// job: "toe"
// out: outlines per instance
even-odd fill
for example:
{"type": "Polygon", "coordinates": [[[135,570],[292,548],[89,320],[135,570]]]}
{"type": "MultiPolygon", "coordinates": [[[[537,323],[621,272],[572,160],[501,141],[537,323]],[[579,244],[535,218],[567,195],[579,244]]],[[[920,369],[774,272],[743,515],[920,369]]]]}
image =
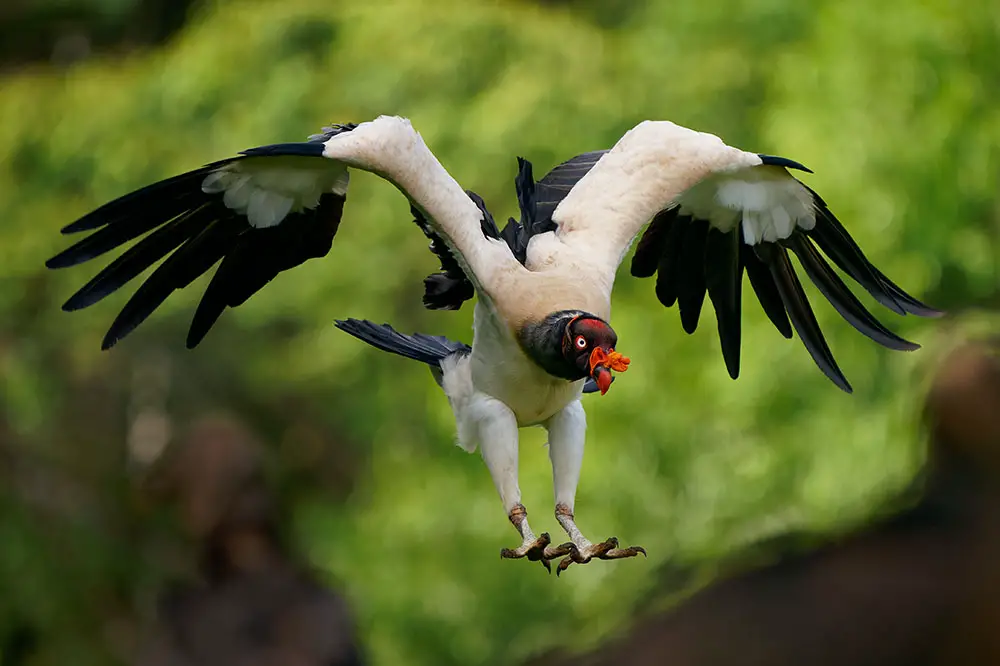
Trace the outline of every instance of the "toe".
{"type": "Polygon", "coordinates": [[[515,559],[526,558],[530,561],[544,561],[544,556],[547,548],[551,542],[550,536],[545,532],[538,537],[531,541],[526,541],[519,547],[515,549],[507,548],[501,549],[500,555],[502,559],[515,559]]]}
{"type": "Polygon", "coordinates": [[[546,560],[551,560],[568,555],[575,547],[572,543],[568,542],[558,546],[547,546],[544,550],[542,557],[546,560]]]}
{"type": "Polygon", "coordinates": [[[564,544],[563,548],[568,548],[568,553],[560,562],[557,569],[557,576],[571,565],[575,563],[580,564],[584,564],[589,563],[593,556],[591,553],[592,546],[588,546],[587,548],[582,550],[572,543],[564,544]]]}
{"type": "Polygon", "coordinates": [[[545,551],[551,542],[551,539],[548,533],[543,533],[531,543],[525,552],[526,557],[531,561],[543,560],[545,551]]]}
{"type": "Polygon", "coordinates": [[[644,557],[648,557],[644,548],[640,546],[631,546],[626,548],[621,548],[615,547],[598,556],[602,559],[620,559],[634,557],[641,553],[644,557]]]}
{"type": "Polygon", "coordinates": [[[571,554],[562,559],[557,567],[557,577],[571,565],[575,562],[571,554]]]}

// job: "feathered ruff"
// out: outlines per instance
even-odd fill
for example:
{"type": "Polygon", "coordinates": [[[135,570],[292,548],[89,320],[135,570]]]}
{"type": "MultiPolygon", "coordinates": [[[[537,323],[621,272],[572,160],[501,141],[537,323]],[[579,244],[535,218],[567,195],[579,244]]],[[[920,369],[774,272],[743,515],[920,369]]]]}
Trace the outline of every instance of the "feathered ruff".
{"type": "MultiPolygon", "coordinates": [[[[864,307],[817,249],[816,245],[848,276],[867,289],[878,302],[897,313],[939,317],[941,313],[909,295],[867,260],[860,248],[816,193],[812,191],[817,222],[811,230],[796,229],[789,237],[776,242],[744,243],[741,223],[724,232],[681,213],[676,205],[655,216],[638,242],[630,272],[637,277],[656,277],[656,296],[666,308],[678,303],[684,331],[695,332],[706,290],[715,310],[722,350],[728,373],[735,379],[739,376],[741,327],[740,314],[743,272],[747,274],[753,291],[770,321],[785,338],[792,338],[793,327],[819,368],[843,391],[853,390],[833,357],[787,254],[789,249],[797,256],[807,276],[848,323],[879,344],[893,350],[910,351],[920,347],[890,331],[864,307]]],[[[807,170],[791,161],[766,156],[771,164],[807,170]]]]}

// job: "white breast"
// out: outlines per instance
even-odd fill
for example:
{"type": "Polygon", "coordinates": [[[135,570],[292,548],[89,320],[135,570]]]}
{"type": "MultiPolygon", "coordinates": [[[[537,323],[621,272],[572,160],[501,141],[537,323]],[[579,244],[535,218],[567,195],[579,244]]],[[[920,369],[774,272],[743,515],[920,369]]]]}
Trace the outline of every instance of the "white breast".
{"type": "Polygon", "coordinates": [[[485,393],[505,403],[514,413],[520,426],[535,425],[547,419],[581,395],[584,381],[571,382],[553,377],[540,368],[526,356],[505,326],[484,307],[477,303],[475,314],[475,334],[470,365],[472,383],[476,391],[485,393]]]}

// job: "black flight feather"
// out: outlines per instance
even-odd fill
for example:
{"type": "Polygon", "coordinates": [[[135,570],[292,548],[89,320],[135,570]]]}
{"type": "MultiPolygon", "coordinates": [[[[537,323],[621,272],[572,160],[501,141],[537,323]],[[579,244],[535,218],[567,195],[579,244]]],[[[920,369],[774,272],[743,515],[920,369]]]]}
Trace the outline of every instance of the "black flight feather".
{"type": "Polygon", "coordinates": [[[770,242],[762,242],[754,247],[756,254],[769,268],[787,312],[796,331],[818,367],[840,388],[851,394],[852,388],[839,368],[828,346],[806,296],[790,262],[786,249],[780,245],[770,242]]]}
{"type": "MultiPolygon", "coordinates": [[[[131,192],[107,203],[62,228],[61,233],[70,234],[96,229],[114,223],[123,223],[129,226],[141,224],[149,214],[159,215],[162,209],[170,207],[173,201],[190,193],[192,183],[198,183],[200,189],[201,182],[210,172],[240,159],[236,157],[213,162],[198,169],[165,179],[131,192]],[[150,207],[150,202],[154,202],[155,206],[150,207]]],[[[59,258],[70,253],[71,248],[46,262],[48,267],[56,268],[72,265],[59,258]]]]}
{"type": "Polygon", "coordinates": [[[944,314],[939,310],[928,306],[904,291],[869,261],[859,246],[817,193],[809,189],[813,196],[817,214],[815,228],[807,233],[814,238],[823,250],[840,268],[863,286],[874,298],[887,307],[900,314],[912,314],[925,317],[936,317],[944,314]]]}
{"type": "Polygon", "coordinates": [[[891,332],[874,317],[854,295],[815,248],[807,236],[797,230],[784,243],[795,253],[810,279],[844,319],[860,332],[880,344],[888,348],[901,351],[912,351],[918,349],[919,345],[908,341],[891,332]]]}
{"type": "Polygon", "coordinates": [[[323,142],[313,142],[302,142],[273,144],[242,150],[239,154],[249,157],[286,156],[322,157],[325,149],[323,142]]]}
{"type": "MultiPolygon", "coordinates": [[[[741,224],[727,234],[719,231],[704,220],[694,219],[675,205],[656,214],[637,244],[630,271],[635,277],[656,277],[656,297],[667,308],[678,302],[683,329],[690,334],[697,328],[706,290],[715,310],[723,356],[730,376],[738,377],[740,360],[742,274],[745,270],[757,299],[772,324],[787,339],[796,332],[820,369],[842,390],[852,390],[832,355],[788,256],[788,248],[795,253],[809,278],[844,319],[863,334],[889,349],[907,351],[920,347],[892,332],[866,309],[822,254],[872,295],[881,304],[899,314],[938,316],[942,313],[910,296],[874,266],[817,193],[803,185],[812,195],[816,222],[811,230],[796,229],[788,239],[749,245],[743,239],[741,224]]],[[[802,164],[781,157],[760,155],[763,164],[809,172],[802,164]]]]}
{"type": "Polygon", "coordinates": [[[763,310],[777,330],[787,339],[791,339],[794,334],[783,302],[777,286],[767,265],[757,256],[752,246],[741,243],[740,251],[742,261],[751,285],[763,310]]]}
{"type": "Polygon", "coordinates": [[[339,125],[326,128],[308,142],[263,146],[136,190],[108,203],[64,228],[65,233],[89,230],[97,231],[46,262],[51,269],[83,262],[149,233],[96,275],[67,301],[63,309],[72,310],[93,305],[166,257],[135,292],[112,323],[104,339],[103,348],[108,349],[142,323],[174,291],[188,285],[220,261],[224,261],[203,296],[189,330],[188,345],[193,347],[201,340],[225,308],[239,305],[283,271],[329,252],[341,218],[345,197],[331,192],[322,194],[316,208],[290,212],[276,227],[254,229],[244,215],[226,207],[223,192],[203,192],[202,183],[211,172],[243,159],[277,156],[322,157],[324,141],[355,126],[339,125]]]}
{"type": "Polygon", "coordinates": [[[705,256],[705,280],[709,297],[715,310],[722,352],[730,377],[735,379],[739,376],[741,341],[741,300],[743,267],[740,250],[741,240],[741,225],[737,226],[729,232],[722,232],[714,228],[709,231],[706,243],[705,256]]]}
{"type": "Polygon", "coordinates": [[[466,190],[466,193],[477,206],[482,214],[480,226],[485,237],[496,239],[500,239],[500,231],[492,215],[486,206],[485,202],[480,195],[470,190],[466,190]]]}
{"type": "Polygon", "coordinates": [[[782,157],[763,154],[757,154],[761,158],[762,164],[767,165],[777,166],[794,169],[809,173],[813,173],[813,171],[800,163],[790,159],[782,157]]]}
{"type": "Polygon", "coordinates": [[[893,297],[909,314],[913,314],[917,316],[934,318],[944,316],[944,311],[927,305],[917,299],[906,292],[896,284],[876,267],[872,264],[870,267],[873,274],[882,282],[883,286],[893,297]]]}
{"type": "Polygon", "coordinates": [[[97,229],[92,233],[46,261],[46,266],[53,269],[73,266],[97,257],[145,233],[204,202],[206,197],[201,191],[201,182],[214,169],[202,168],[174,178],[169,186],[159,187],[155,184],[108,203],[80,219],[83,224],[79,226],[74,223],[64,228],[63,233],[75,233],[79,231],[97,229]]]}
{"type": "Polygon", "coordinates": [[[415,223],[430,241],[430,250],[440,260],[441,271],[430,275],[424,279],[424,290],[423,303],[426,308],[433,310],[458,310],[465,301],[474,297],[474,287],[465,275],[451,251],[440,237],[434,232],[423,213],[415,205],[411,204],[411,211],[415,223]]]}
{"type": "Polygon", "coordinates": [[[679,210],[679,206],[673,206],[660,212],[653,218],[637,244],[630,268],[631,275],[642,278],[647,278],[652,276],[656,273],[661,257],[665,251],[669,233],[676,220],[679,210]]]}
{"type": "Polygon", "coordinates": [[[693,220],[685,229],[682,251],[677,261],[677,300],[682,326],[687,333],[692,334],[697,327],[706,292],[706,249],[709,224],[707,220],[693,220]]]}
{"type": "MultiPolygon", "coordinates": [[[[430,249],[438,258],[441,264],[441,270],[424,278],[424,289],[423,304],[428,310],[458,310],[465,301],[469,300],[475,295],[474,286],[465,274],[451,250],[440,236],[434,231],[426,217],[415,205],[411,203],[411,212],[417,225],[431,242],[430,249]]],[[[466,191],[471,200],[475,203],[482,213],[481,229],[485,237],[500,239],[501,234],[492,215],[487,208],[483,199],[476,192],[466,191]]]]}
{"type": "Polygon", "coordinates": [[[885,307],[900,315],[907,313],[891,293],[887,291],[883,283],[875,274],[870,263],[856,250],[854,245],[829,222],[829,217],[817,208],[815,227],[807,233],[834,263],[834,264],[871,294],[873,298],[885,307]]]}
{"type": "Polygon", "coordinates": [[[198,234],[214,217],[216,212],[206,205],[202,206],[177,217],[159,228],[137,243],[102,270],[83,287],[67,300],[62,309],[66,311],[78,310],[92,305],[118,289],[178,247],[198,234]]]}
{"type": "MultiPolygon", "coordinates": [[[[501,231],[480,196],[472,192],[467,192],[483,213],[482,229],[485,236],[504,240],[519,263],[526,263],[528,242],[537,234],[556,230],[550,214],[572,188],[590,169],[605,150],[577,156],[557,166],[538,182],[534,181],[532,163],[518,156],[518,171],[514,180],[520,213],[520,220],[510,219],[501,231]]],[[[423,215],[413,208],[415,221],[431,241],[431,250],[442,262],[442,271],[425,277],[424,304],[428,309],[443,310],[458,310],[465,301],[474,297],[474,288],[445,245],[432,231],[423,215]]]]}
{"type": "Polygon", "coordinates": [[[657,277],[655,285],[655,293],[659,301],[666,307],[672,307],[677,300],[677,283],[679,271],[679,259],[684,251],[683,243],[687,227],[691,224],[690,216],[677,215],[668,226],[663,238],[661,252],[657,269],[657,277]]]}
{"type": "Polygon", "coordinates": [[[523,158],[518,156],[518,172],[515,178],[515,187],[520,213],[520,220],[510,219],[500,234],[517,260],[523,265],[526,261],[526,253],[529,240],[536,232],[536,224],[535,219],[536,211],[535,188],[531,163],[523,158]]]}
{"type": "Polygon", "coordinates": [[[228,247],[241,231],[241,221],[229,215],[212,221],[197,235],[187,241],[160,264],[132,296],[112,323],[102,343],[102,349],[109,349],[143,322],[172,292],[185,286],[202,273],[208,270],[223,257],[228,247]]]}
{"type": "Polygon", "coordinates": [[[296,267],[308,259],[325,256],[330,250],[341,221],[345,197],[328,192],[321,195],[317,207],[287,217],[279,226],[252,230],[243,227],[233,247],[227,249],[225,256],[204,294],[192,320],[187,339],[187,346],[192,349],[202,340],[226,307],[237,307],[275,278],[281,272],[296,267]]]}
{"type": "Polygon", "coordinates": [[[535,228],[531,231],[532,235],[546,231],[554,230],[555,226],[551,219],[556,208],[572,189],[593,167],[608,150],[600,150],[580,154],[556,166],[537,183],[535,189],[536,206],[535,217],[535,228]]]}

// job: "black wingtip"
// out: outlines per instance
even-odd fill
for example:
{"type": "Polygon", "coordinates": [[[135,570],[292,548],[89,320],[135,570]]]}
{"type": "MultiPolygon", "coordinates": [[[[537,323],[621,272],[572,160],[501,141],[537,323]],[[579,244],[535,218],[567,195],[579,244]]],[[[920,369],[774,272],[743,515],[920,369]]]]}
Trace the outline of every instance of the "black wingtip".
{"type": "Polygon", "coordinates": [[[88,307],[98,300],[90,295],[77,292],[61,305],[61,310],[65,312],[73,312],[88,307]]]}
{"type": "Polygon", "coordinates": [[[784,242],[798,257],[801,264],[812,282],[843,318],[857,330],[877,343],[887,348],[899,351],[914,351],[919,346],[893,333],[865,308],[823,258],[806,235],[801,233],[795,233],[784,242]]]}
{"type": "Polygon", "coordinates": [[[102,341],[101,348],[102,351],[107,351],[114,347],[121,338],[123,336],[114,335],[110,329],[105,336],[102,341]]]}
{"type": "Polygon", "coordinates": [[[816,215],[816,223],[813,229],[807,232],[825,254],[844,272],[866,289],[879,303],[900,315],[911,314],[918,316],[932,318],[943,316],[944,312],[923,303],[906,292],[890,279],[868,260],[861,248],[816,192],[805,186],[813,196],[816,215]]]}
{"type": "Polygon", "coordinates": [[[708,294],[715,311],[721,349],[729,377],[738,379],[740,368],[741,344],[741,313],[743,265],[740,250],[742,225],[738,225],[729,232],[723,232],[713,229],[709,232],[705,251],[706,283],[708,294]]]}
{"type": "Polygon", "coordinates": [[[60,228],[60,233],[66,235],[74,234],[84,231],[91,230],[103,224],[103,222],[95,219],[92,216],[88,215],[60,228]]]}
{"type": "Polygon", "coordinates": [[[322,157],[325,150],[325,144],[318,142],[297,142],[295,143],[285,143],[271,144],[252,148],[241,151],[239,154],[249,157],[276,156],[293,156],[322,157]]]}
{"type": "Polygon", "coordinates": [[[69,261],[65,255],[67,253],[63,252],[45,261],[45,266],[49,269],[57,269],[69,267],[80,262],[69,261]]]}
{"type": "Polygon", "coordinates": [[[782,157],[763,154],[758,154],[763,164],[766,165],[777,166],[794,169],[808,173],[814,173],[811,169],[796,161],[782,157]]]}
{"type": "Polygon", "coordinates": [[[685,231],[683,241],[683,251],[678,259],[676,272],[677,282],[677,302],[682,326],[685,333],[692,334],[697,329],[707,290],[705,258],[710,226],[708,220],[694,220],[685,231]]]}
{"type": "Polygon", "coordinates": [[[806,296],[791,264],[786,250],[783,246],[765,241],[754,248],[758,257],[768,266],[790,320],[804,345],[821,371],[837,386],[847,393],[852,393],[853,389],[839,367],[825,339],[806,296]]]}

